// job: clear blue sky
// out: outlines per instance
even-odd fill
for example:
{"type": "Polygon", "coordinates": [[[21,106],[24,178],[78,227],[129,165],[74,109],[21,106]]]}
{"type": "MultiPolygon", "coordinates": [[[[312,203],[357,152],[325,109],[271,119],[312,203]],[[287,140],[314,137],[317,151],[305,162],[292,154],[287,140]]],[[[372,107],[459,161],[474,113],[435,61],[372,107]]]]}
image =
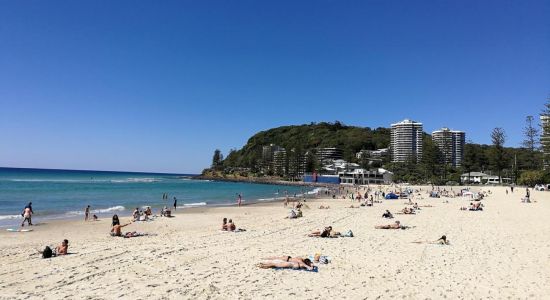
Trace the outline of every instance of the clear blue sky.
{"type": "Polygon", "coordinates": [[[0,1],[0,166],[174,172],[199,172],[210,164],[213,150],[219,148],[226,153],[231,148],[240,148],[253,133],[276,126],[338,120],[350,125],[388,128],[390,123],[408,118],[423,122],[427,133],[444,126],[467,131],[467,138],[479,143],[488,143],[491,129],[498,126],[506,129],[509,147],[520,144],[525,116],[538,114],[550,93],[550,1],[275,1],[5,1],[0,1]]]}

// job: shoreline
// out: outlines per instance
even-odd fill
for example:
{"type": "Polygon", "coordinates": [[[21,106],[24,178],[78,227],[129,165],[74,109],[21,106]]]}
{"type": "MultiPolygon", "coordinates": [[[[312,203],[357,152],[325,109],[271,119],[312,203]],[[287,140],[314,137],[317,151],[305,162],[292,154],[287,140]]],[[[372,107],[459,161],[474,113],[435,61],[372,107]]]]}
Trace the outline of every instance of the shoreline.
{"type": "MultiPolygon", "coordinates": [[[[73,221],[77,222],[84,218],[84,211],[72,214],[66,213],[62,214],[38,215],[33,217],[33,224],[36,219],[36,225],[41,224],[46,224],[53,222],[73,221]]],[[[172,214],[181,211],[188,211],[192,214],[194,210],[201,209],[216,208],[233,207],[237,207],[238,203],[210,203],[202,202],[188,204],[187,207],[185,203],[181,206],[177,206],[177,210],[173,210],[171,206],[172,214]],[[205,203],[204,205],[194,205],[199,203],[205,203]]],[[[240,206],[254,206],[264,204],[276,203],[283,201],[285,197],[281,197],[254,199],[249,201],[245,199],[240,206]]],[[[133,211],[133,209],[124,208],[124,210],[115,210],[108,212],[97,213],[91,212],[90,217],[96,214],[101,219],[116,214],[122,217],[130,217],[133,211]]],[[[21,228],[20,223],[24,219],[17,214],[17,217],[3,220],[0,220],[0,230],[10,228],[21,228]],[[17,223],[9,222],[17,219],[17,223]]],[[[289,197],[290,202],[295,202],[296,200],[311,199],[314,194],[308,194],[311,190],[303,195],[297,195],[296,197],[290,196],[289,197]]],[[[151,206],[155,216],[155,212],[161,208],[161,206],[151,206]]],[[[142,208],[150,205],[143,205],[139,207],[142,208]]],[[[24,228],[30,228],[27,224],[24,228]]],[[[16,216],[14,215],[4,215],[7,216],[16,216]]],[[[113,209],[119,206],[114,206],[113,209]]]]}

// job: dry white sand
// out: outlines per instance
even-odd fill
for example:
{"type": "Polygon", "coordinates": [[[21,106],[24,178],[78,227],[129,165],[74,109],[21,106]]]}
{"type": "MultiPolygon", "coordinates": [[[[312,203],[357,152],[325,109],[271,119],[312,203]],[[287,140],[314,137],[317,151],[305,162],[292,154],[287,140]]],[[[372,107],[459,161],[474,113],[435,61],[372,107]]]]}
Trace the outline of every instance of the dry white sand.
{"type": "Polygon", "coordinates": [[[116,298],[151,299],[256,299],[261,298],[288,299],[391,299],[541,299],[550,297],[550,221],[550,192],[531,192],[535,203],[526,204],[519,202],[525,190],[517,188],[514,194],[506,195],[503,188],[493,188],[493,194],[484,200],[485,210],[480,212],[462,211],[458,208],[467,205],[470,200],[458,198],[416,200],[420,204],[430,204],[435,207],[423,208],[417,215],[398,215],[396,219],[414,228],[407,230],[375,230],[374,225],[391,223],[380,217],[385,209],[395,212],[405,207],[404,200],[394,200],[357,209],[345,208],[351,204],[350,200],[321,199],[308,203],[310,209],[305,209],[303,218],[294,220],[284,219],[288,211],[280,203],[228,208],[203,208],[186,211],[170,219],[162,218],[146,223],[132,224],[125,229],[159,234],[154,236],[127,239],[109,237],[110,220],[105,219],[95,222],[59,221],[35,227],[33,232],[23,233],[0,232],[0,299],[62,299],[112,299],[116,298]],[[267,270],[254,267],[262,258],[275,255],[306,256],[317,252],[331,256],[333,261],[327,265],[320,265],[318,273],[289,270],[267,270]],[[69,239],[71,255],[42,260],[35,250],[48,245],[55,245],[65,238],[69,239]],[[310,238],[305,234],[330,224],[338,231],[353,230],[355,237],[330,239],[310,238]],[[238,227],[246,228],[247,232],[235,233],[219,232],[222,217],[233,218],[238,227]],[[444,234],[452,241],[450,246],[411,243],[418,240],[434,240],[444,234]],[[327,210],[316,209],[321,204],[332,206],[327,210]]]}

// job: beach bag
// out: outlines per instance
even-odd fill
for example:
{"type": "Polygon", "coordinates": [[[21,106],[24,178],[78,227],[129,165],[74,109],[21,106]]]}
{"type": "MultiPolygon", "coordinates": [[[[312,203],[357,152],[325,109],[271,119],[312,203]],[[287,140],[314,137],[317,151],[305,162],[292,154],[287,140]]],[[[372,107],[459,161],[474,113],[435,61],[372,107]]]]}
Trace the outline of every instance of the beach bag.
{"type": "Polygon", "coordinates": [[[319,261],[320,264],[328,264],[329,262],[329,260],[327,256],[320,256],[319,261]]]}
{"type": "Polygon", "coordinates": [[[53,252],[51,248],[48,246],[47,245],[42,253],[42,257],[45,258],[51,258],[53,256],[53,252]]]}
{"type": "Polygon", "coordinates": [[[345,237],[353,237],[353,232],[351,230],[347,230],[349,231],[345,233],[344,236],[345,237]]]}

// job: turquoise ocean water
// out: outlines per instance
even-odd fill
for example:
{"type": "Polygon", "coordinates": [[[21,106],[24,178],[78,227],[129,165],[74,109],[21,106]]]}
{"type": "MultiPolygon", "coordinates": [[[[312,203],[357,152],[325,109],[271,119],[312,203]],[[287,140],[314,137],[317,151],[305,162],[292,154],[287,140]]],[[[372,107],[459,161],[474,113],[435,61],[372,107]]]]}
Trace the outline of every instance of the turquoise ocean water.
{"type": "Polygon", "coordinates": [[[17,224],[21,221],[21,212],[27,203],[31,202],[35,213],[33,217],[34,223],[42,220],[77,217],[82,215],[86,205],[91,205],[92,212],[100,216],[111,216],[115,213],[122,215],[129,214],[134,207],[152,206],[154,210],[165,205],[173,206],[173,197],[177,198],[178,208],[211,205],[231,205],[236,203],[237,193],[242,194],[244,202],[265,201],[284,196],[286,190],[290,195],[306,193],[312,190],[301,187],[194,180],[187,174],[170,174],[148,173],[88,171],[0,168],[0,226],[9,226],[17,224]],[[162,199],[163,192],[170,196],[167,202],[162,199]]]}

